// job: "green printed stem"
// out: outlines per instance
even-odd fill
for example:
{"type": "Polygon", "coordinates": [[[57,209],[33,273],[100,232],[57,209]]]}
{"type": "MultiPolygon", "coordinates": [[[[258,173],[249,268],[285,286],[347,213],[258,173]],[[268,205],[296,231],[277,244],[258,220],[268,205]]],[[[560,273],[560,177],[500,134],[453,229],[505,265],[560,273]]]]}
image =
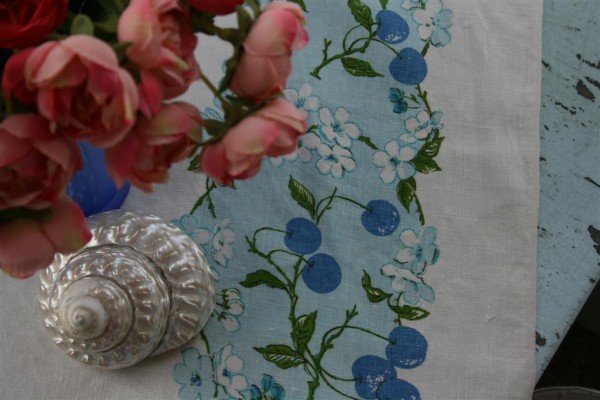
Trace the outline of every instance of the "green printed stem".
{"type": "Polygon", "coordinates": [[[335,375],[327,371],[326,369],[322,368],[322,373],[326,375],[332,379],[339,381],[346,382],[355,382],[360,378],[342,378],[335,375]]]}
{"type": "Polygon", "coordinates": [[[328,210],[337,192],[337,187],[335,187],[331,195],[325,198],[318,202],[316,207],[317,215],[316,224],[318,225],[321,218],[326,210],[328,210]],[[319,209],[322,203],[327,200],[329,200],[328,202],[321,212],[319,214],[319,209]]]}
{"type": "MultiPolygon", "coordinates": [[[[350,29],[345,35],[343,39],[342,46],[342,47],[344,51],[348,51],[348,49],[346,43],[347,39],[348,39],[351,32],[358,28],[360,28],[363,26],[359,24],[350,29]]],[[[352,45],[356,42],[353,42],[353,44],[351,44],[350,49],[354,46],[352,45]]]]}
{"type": "Polygon", "coordinates": [[[416,86],[418,93],[419,98],[422,100],[424,105],[425,105],[426,109],[430,116],[433,113],[428,101],[427,96],[427,92],[423,92],[421,88],[420,84],[416,86]]]}
{"type": "Polygon", "coordinates": [[[321,63],[310,73],[310,75],[320,80],[319,72],[326,66],[332,62],[336,60],[341,59],[357,52],[364,53],[368,47],[372,39],[375,37],[376,33],[372,33],[367,41],[361,47],[353,48],[354,42],[349,49],[328,58],[328,49],[331,44],[331,41],[326,41],[325,46],[323,50],[323,59],[321,63]]]}
{"type": "Polygon", "coordinates": [[[189,214],[193,215],[196,210],[203,204],[204,200],[208,200],[208,208],[211,213],[212,217],[216,219],[217,217],[215,212],[215,208],[214,204],[210,195],[212,190],[217,188],[215,182],[207,178],[205,183],[206,189],[205,193],[201,195],[193,206],[189,214]]]}
{"type": "Polygon", "coordinates": [[[417,206],[417,211],[419,215],[419,219],[422,226],[425,225],[425,218],[422,206],[418,197],[416,193],[415,192],[414,199],[417,206]]]}
{"type": "Polygon", "coordinates": [[[206,347],[208,355],[209,353],[210,355],[210,346],[209,341],[203,330],[201,332],[200,330],[200,335],[201,339],[204,343],[206,347]]]}
{"type": "Polygon", "coordinates": [[[291,290],[292,286],[292,282],[287,275],[279,265],[267,254],[262,252],[257,248],[256,243],[256,238],[253,238],[252,242],[247,236],[245,238],[249,246],[249,252],[253,253],[264,259],[270,265],[276,269],[279,274],[283,277],[288,287],[287,291],[291,290]]]}

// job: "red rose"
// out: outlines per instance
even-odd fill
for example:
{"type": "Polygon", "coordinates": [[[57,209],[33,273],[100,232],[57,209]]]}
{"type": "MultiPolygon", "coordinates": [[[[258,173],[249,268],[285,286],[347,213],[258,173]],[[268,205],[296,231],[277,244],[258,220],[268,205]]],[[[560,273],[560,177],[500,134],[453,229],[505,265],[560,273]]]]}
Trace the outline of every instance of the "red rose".
{"type": "Polygon", "coordinates": [[[213,13],[211,14],[222,15],[229,14],[235,11],[236,7],[244,3],[244,0],[188,0],[191,6],[199,11],[213,13]]]}
{"type": "Polygon", "coordinates": [[[37,44],[45,38],[56,28],[62,23],[66,16],[68,0],[2,0],[0,6],[0,48],[21,48],[31,46],[37,44]]]}

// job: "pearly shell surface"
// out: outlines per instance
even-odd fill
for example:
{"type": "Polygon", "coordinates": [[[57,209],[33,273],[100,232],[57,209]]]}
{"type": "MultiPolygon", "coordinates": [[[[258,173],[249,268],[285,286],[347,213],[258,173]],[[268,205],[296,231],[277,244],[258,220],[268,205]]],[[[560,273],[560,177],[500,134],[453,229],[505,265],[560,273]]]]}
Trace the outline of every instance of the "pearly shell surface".
{"type": "Polygon", "coordinates": [[[199,333],[208,320],[215,306],[215,295],[212,275],[203,253],[190,238],[176,227],[163,221],[157,217],[129,211],[115,210],[88,218],[88,224],[93,234],[92,240],[80,251],[67,255],[57,253],[52,264],[41,273],[38,295],[44,325],[55,343],[70,356],[84,363],[110,369],[130,366],[148,357],[182,346],[199,333]]]}

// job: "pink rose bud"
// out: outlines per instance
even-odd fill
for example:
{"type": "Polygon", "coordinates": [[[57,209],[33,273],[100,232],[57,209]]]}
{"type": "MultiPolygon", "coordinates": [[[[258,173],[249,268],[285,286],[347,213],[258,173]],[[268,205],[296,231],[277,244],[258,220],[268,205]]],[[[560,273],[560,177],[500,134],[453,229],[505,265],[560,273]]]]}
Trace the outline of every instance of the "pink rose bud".
{"type": "Polygon", "coordinates": [[[25,80],[25,63],[35,48],[31,47],[14,54],[8,60],[5,66],[2,78],[2,85],[4,93],[8,98],[15,98],[26,104],[34,104],[36,100],[36,92],[27,88],[25,80]]]}
{"type": "Polygon", "coordinates": [[[243,4],[245,0],[188,0],[191,6],[197,10],[202,12],[206,12],[211,13],[217,15],[224,15],[229,14],[234,12],[237,6],[243,4]]]}
{"type": "Polygon", "coordinates": [[[293,152],[297,147],[297,140],[306,130],[306,114],[295,107],[290,103],[282,99],[276,99],[255,113],[245,118],[229,130],[222,141],[204,148],[201,157],[201,170],[216,181],[228,185],[235,179],[245,179],[255,176],[259,170],[264,156],[275,157],[293,152]]]}
{"type": "Polygon", "coordinates": [[[275,93],[282,91],[285,87],[292,68],[291,63],[292,50],[304,49],[308,41],[308,34],[303,27],[305,22],[303,10],[296,4],[287,2],[273,2],[266,7],[254,23],[243,45],[244,51],[233,77],[230,87],[233,92],[239,96],[259,103],[275,93]]]}
{"type": "MultiPolygon", "coordinates": [[[[127,50],[127,57],[145,73],[152,73],[163,86],[161,94],[166,99],[174,98],[184,93],[192,82],[198,79],[200,70],[193,53],[197,43],[197,39],[193,32],[189,11],[183,6],[179,0],[132,0],[126,10],[121,14],[118,24],[118,41],[131,43],[127,50]]],[[[157,103],[150,100],[145,103],[151,104],[157,103]]]]}
{"type": "Polygon", "coordinates": [[[80,154],[77,146],[71,139],[59,134],[50,133],[48,121],[40,116],[31,114],[12,114],[0,123],[0,210],[17,207],[42,208],[48,207],[60,197],[74,174],[81,166],[80,154]]]}
{"type": "Polygon", "coordinates": [[[52,262],[55,252],[68,253],[76,251],[85,245],[90,240],[92,236],[85,222],[84,214],[77,205],[66,196],[61,198],[46,209],[41,210],[21,209],[15,210],[12,218],[8,216],[8,220],[0,225],[0,268],[13,277],[24,279],[30,277],[38,270],[46,267],[52,262]]]}
{"type": "Polygon", "coordinates": [[[85,35],[73,35],[59,42],[55,41],[46,42],[35,49],[28,58],[25,67],[26,82],[28,87],[37,91],[37,102],[39,113],[49,120],[53,131],[60,127],[69,135],[76,139],[87,140],[97,147],[109,147],[121,140],[131,128],[135,122],[138,105],[138,95],[135,82],[128,72],[119,67],[117,56],[111,47],[100,39],[85,35]]]}
{"type": "Polygon", "coordinates": [[[169,176],[168,171],[173,164],[182,160],[189,156],[194,147],[198,145],[201,139],[203,123],[199,112],[194,106],[183,102],[177,102],[164,105],[152,119],[141,117],[135,127],[125,139],[114,147],[107,149],[106,158],[108,169],[115,182],[120,186],[126,180],[137,187],[148,192],[152,191],[152,183],[165,183],[169,176]]]}

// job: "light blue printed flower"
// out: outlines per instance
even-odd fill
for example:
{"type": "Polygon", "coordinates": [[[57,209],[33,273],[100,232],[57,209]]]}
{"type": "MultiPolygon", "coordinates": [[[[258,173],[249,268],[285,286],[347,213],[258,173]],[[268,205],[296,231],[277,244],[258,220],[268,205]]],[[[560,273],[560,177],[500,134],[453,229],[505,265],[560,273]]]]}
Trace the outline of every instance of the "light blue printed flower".
{"type": "Polygon", "coordinates": [[[430,134],[434,128],[440,127],[442,116],[443,118],[443,113],[439,111],[435,111],[430,116],[428,112],[424,110],[420,110],[414,117],[410,117],[405,120],[405,127],[408,132],[400,136],[400,140],[407,143],[414,143],[420,140],[426,139],[430,134]]]}
{"type": "Polygon", "coordinates": [[[381,268],[381,274],[392,279],[391,288],[401,296],[407,304],[416,305],[421,299],[432,303],[435,299],[435,293],[432,287],[417,279],[415,275],[410,271],[402,266],[399,267],[392,264],[387,264],[381,268]]]}
{"type": "Polygon", "coordinates": [[[211,232],[207,229],[201,227],[199,222],[195,216],[186,214],[182,216],[179,220],[172,220],[171,223],[175,225],[190,237],[197,245],[203,246],[209,243],[211,236],[211,232]]]}
{"type": "Polygon", "coordinates": [[[220,121],[224,121],[224,117],[222,113],[223,112],[219,110],[219,111],[213,108],[207,107],[207,109],[206,107],[202,113],[201,111],[201,115],[203,119],[211,119],[220,121]]]}
{"type": "Polygon", "coordinates": [[[326,175],[330,174],[334,177],[338,179],[342,177],[345,171],[348,172],[353,171],[356,167],[356,163],[351,152],[346,148],[344,148],[335,144],[331,147],[323,142],[322,144],[318,146],[317,151],[321,158],[317,161],[316,165],[318,169],[322,174],[326,175]]]}
{"type": "Polygon", "coordinates": [[[418,23],[418,32],[422,40],[429,41],[434,47],[442,47],[448,44],[451,40],[451,36],[448,30],[452,25],[453,13],[451,10],[443,8],[442,0],[428,0],[424,9],[416,9],[413,13],[413,19],[418,23]]]}
{"type": "Polygon", "coordinates": [[[227,331],[234,332],[238,331],[240,328],[240,323],[238,317],[242,315],[245,310],[245,306],[242,300],[241,292],[235,288],[229,288],[231,289],[226,289],[221,292],[222,301],[221,306],[217,305],[218,310],[217,311],[218,315],[217,319],[221,322],[223,326],[227,331]]]}
{"type": "Polygon", "coordinates": [[[411,229],[404,230],[400,236],[401,248],[396,255],[395,260],[402,264],[404,268],[408,269],[418,276],[423,274],[427,266],[435,264],[439,257],[439,249],[435,243],[436,237],[436,231],[435,227],[423,227],[418,233],[411,229]]]}
{"type": "Polygon", "coordinates": [[[203,397],[201,393],[212,395],[215,387],[212,381],[213,371],[211,361],[208,355],[201,355],[199,351],[195,348],[188,348],[182,351],[183,362],[175,365],[173,371],[173,377],[176,382],[181,385],[178,397],[182,400],[195,400],[208,399],[211,397],[203,397]]]}
{"type": "Polygon", "coordinates": [[[254,385],[251,386],[249,391],[250,395],[250,400],[285,400],[285,389],[281,385],[276,382],[272,376],[264,374],[261,381],[261,387],[254,385]]]}
{"type": "Polygon", "coordinates": [[[321,123],[320,128],[320,132],[326,140],[332,143],[334,142],[344,148],[348,148],[352,146],[352,141],[356,139],[360,136],[361,132],[357,125],[348,121],[350,115],[346,109],[339,107],[334,114],[327,108],[321,108],[319,111],[319,115],[321,123]]]}
{"type": "Polygon", "coordinates": [[[212,249],[212,255],[214,260],[221,266],[227,266],[228,261],[234,256],[232,244],[235,242],[235,232],[227,227],[230,225],[230,219],[225,219],[213,227],[212,249]]]}
{"type": "Polygon", "coordinates": [[[213,361],[214,376],[215,380],[226,392],[230,396],[235,399],[243,399],[244,397],[243,392],[248,390],[248,382],[246,376],[240,373],[244,367],[244,361],[238,356],[232,353],[232,345],[228,344],[215,353],[213,361]]]}
{"type": "Polygon", "coordinates": [[[391,184],[398,178],[401,180],[407,179],[415,175],[416,171],[415,166],[411,162],[417,154],[417,150],[410,146],[404,144],[400,145],[397,141],[393,140],[384,145],[385,151],[376,151],[373,157],[373,161],[376,166],[382,169],[379,176],[382,181],[387,184],[391,184]]]}
{"type": "Polygon", "coordinates": [[[404,1],[401,6],[404,9],[409,10],[421,6],[420,0],[404,0],[404,1]]]}
{"type": "Polygon", "coordinates": [[[297,107],[298,109],[302,109],[308,112],[312,111],[316,111],[320,105],[320,101],[319,97],[312,95],[312,86],[308,83],[303,83],[298,90],[294,89],[288,89],[284,90],[284,95],[286,99],[297,107]]]}

